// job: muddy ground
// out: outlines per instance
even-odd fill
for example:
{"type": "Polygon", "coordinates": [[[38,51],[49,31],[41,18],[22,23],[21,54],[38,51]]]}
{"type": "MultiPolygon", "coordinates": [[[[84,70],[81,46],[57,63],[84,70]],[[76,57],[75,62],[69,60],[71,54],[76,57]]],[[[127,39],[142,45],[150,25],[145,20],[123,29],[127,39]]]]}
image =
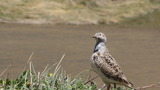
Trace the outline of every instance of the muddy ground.
{"type": "MultiPolygon", "coordinates": [[[[91,38],[94,33],[98,32],[102,32],[106,34],[108,38],[107,46],[108,46],[110,52],[120,65],[128,79],[136,86],[139,86],[151,84],[160,81],[160,49],[160,28],[127,28],[117,27],[102,25],[85,25],[81,26],[69,25],[40,25],[18,24],[0,24],[0,72],[2,72],[8,65],[12,64],[12,66],[6,71],[2,77],[3,78],[7,76],[13,79],[17,77],[21,72],[27,61],[31,53],[34,51],[34,54],[32,58],[35,68],[37,72],[42,71],[46,65],[58,62],[63,54],[63,53],[67,53],[62,63],[62,66],[67,73],[74,76],[81,72],[85,70],[90,69],[90,57],[92,53],[95,42],[95,40],[91,38]]],[[[97,78],[98,84],[102,84],[102,82],[97,78]]],[[[96,75],[92,72],[92,77],[96,75]]],[[[158,90],[156,88],[149,90],[158,90]]]]}

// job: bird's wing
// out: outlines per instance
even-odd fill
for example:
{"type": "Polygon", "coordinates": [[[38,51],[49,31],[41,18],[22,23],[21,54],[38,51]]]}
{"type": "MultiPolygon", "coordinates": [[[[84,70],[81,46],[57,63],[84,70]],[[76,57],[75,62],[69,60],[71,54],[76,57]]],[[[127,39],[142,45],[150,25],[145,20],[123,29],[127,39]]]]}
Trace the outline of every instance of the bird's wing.
{"type": "Polygon", "coordinates": [[[113,57],[107,52],[103,53],[96,52],[92,57],[92,60],[94,60],[95,64],[101,71],[106,77],[118,82],[122,83],[124,85],[129,86],[127,85],[132,86],[132,84],[128,81],[127,80],[127,79],[120,68],[120,67],[113,57]]]}

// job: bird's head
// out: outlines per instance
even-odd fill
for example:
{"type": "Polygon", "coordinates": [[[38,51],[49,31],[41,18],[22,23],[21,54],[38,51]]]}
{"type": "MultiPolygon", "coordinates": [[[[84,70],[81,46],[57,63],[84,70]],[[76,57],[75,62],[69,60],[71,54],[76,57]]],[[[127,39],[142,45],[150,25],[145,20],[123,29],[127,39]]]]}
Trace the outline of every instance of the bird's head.
{"type": "Polygon", "coordinates": [[[95,41],[102,42],[106,42],[107,38],[106,37],[102,32],[97,32],[99,33],[95,33],[95,35],[91,38],[95,38],[97,40],[95,41]]]}

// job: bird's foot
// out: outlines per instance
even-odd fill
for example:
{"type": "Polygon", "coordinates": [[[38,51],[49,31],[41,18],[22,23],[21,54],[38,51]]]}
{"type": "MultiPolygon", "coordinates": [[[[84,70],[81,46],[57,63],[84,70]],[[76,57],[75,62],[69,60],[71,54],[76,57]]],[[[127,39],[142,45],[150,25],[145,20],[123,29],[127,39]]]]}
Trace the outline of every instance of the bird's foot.
{"type": "Polygon", "coordinates": [[[101,88],[101,90],[104,90],[106,87],[105,83],[101,88]]]}
{"type": "Polygon", "coordinates": [[[110,84],[108,85],[104,84],[101,88],[101,90],[105,90],[106,86],[107,88],[107,90],[110,90],[111,89],[111,85],[110,84]]]}

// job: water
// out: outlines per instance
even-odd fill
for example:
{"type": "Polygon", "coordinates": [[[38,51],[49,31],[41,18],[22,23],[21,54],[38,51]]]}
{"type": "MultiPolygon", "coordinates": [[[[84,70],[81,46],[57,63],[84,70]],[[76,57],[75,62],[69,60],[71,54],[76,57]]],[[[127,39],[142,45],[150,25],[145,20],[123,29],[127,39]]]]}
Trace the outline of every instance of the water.
{"type": "MultiPolygon", "coordinates": [[[[91,38],[94,33],[98,32],[102,32],[106,34],[108,39],[107,45],[111,54],[117,61],[120,65],[123,71],[129,80],[136,86],[148,85],[156,82],[160,81],[160,71],[159,73],[160,67],[160,29],[156,28],[126,28],[110,27],[103,25],[93,26],[95,25],[85,25],[81,26],[67,25],[36,25],[6,24],[0,24],[0,72],[2,72],[8,65],[12,64],[12,66],[3,74],[2,78],[7,76],[13,79],[17,77],[20,73],[25,65],[30,55],[34,50],[34,54],[32,58],[36,71],[42,71],[46,65],[58,62],[63,54],[66,53],[66,55],[62,63],[62,66],[68,74],[72,74],[74,76],[81,72],[85,70],[90,69],[90,57],[92,53],[95,42],[95,40],[91,38]]],[[[97,78],[97,81],[101,86],[102,82],[97,78]]],[[[92,78],[96,74],[92,72],[92,78]]],[[[157,89],[149,89],[152,90],[158,90],[157,89]]]]}

